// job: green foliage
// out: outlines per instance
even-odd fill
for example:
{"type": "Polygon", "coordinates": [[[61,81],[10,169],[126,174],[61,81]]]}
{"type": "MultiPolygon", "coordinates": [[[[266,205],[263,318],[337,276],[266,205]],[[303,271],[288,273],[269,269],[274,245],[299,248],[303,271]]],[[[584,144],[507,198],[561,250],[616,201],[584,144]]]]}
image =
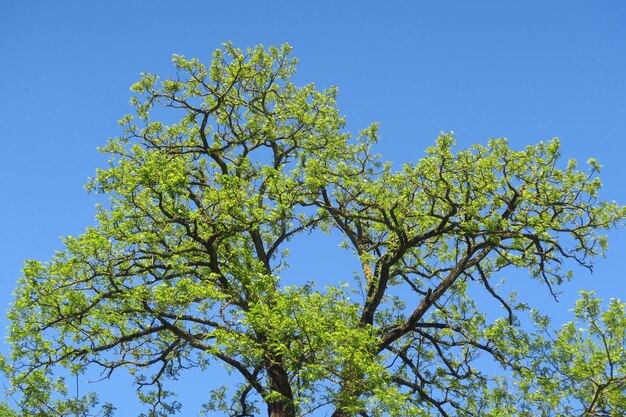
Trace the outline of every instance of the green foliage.
{"type": "Polygon", "coordinates": [[[625,207],[598,200],[600,165],[593,159],[582,172],[572,160],[560,169],[558,139],[514,151],[503,138],[456,152],[453,136],[442,134],[419,162],[396,169],[370,150],[377,139],[377,124],[366,128],[355,139],[344,131],[344,121],[335,107],[336,89],[318,92],[312,84],[299,87],[289,81],[297,66],[287,47],[241,51],[226,43],[208,67],[197,60],[174,55],[177,77],[164,80],[147,73],[132,88],[135,114],[121,118],[124,134],[100,149],[111,156],[109,168],[98,171],[86,188],[110,196],[109,204],[98,207],[97,224],[80,236],[64,239],[65,248],[49,262],[27,261],[9,314],[12,355],[0,363],[12,386],[8,392],[17,412],[2,404],[1,415],[112,415],[112,405],[99,406],[95,395],[71,396],[65,380],[95,368],[107,376],[123,367],[132,374],[149,416],[170,416],[182,408],[166,384],[189,368],[207,369],[219,362],[240,379],[238,386],[215,389],[203,411],[232,416],[259,415],[262,403],[271,417],[305,415],[323,408],[334,416],[399,416],[624,415],[624,348],[626,321],[623,303],[613,299],[605,313],[591,293],[584,293],[574,312],[584,331],[571,322],[555,334],[540,312],[532,312],[536,328],[529,331],[528,306],[513,294],[499,294],[497,281],[504,269],[522,268],[554,295],[554,288],[571,277],[570,266],[592,267],[590,261],[606,249],[605,230],[619,224],[626,215],[625,207]],[[287,287],[280,278],[291,237],[317,230],[341,234],[361,265],[357,286],[342,284],[320,288],[309,282],[287,287]],[[502,317],[492,320],[469,292],[481,288],[503,307],[502,317]],[[496,364],[504,374],[490,374],[496,364]]]}
{"type": "Polygon", "coordinates": [[[605,312],[600,311],[601,300],[593,296],[593,292],[583,291],[574,309],[576,321],[565,324],[555,335],[544,330],[546,337],[534,336],[533,344],[541,354],[541,360],[533,364],[534,374],[525,378],[525,390],[530,389],[529,396],[538,401],[543,398],[550,399],[550,406],[557,410],[560,415],[621,416],[626,413],[626,352],[625,348],[626,332],[626,305],[619,300],[611,299],[605,312]],[[567,402],[558,401],[563,397],[568,398],[567,402]]]}

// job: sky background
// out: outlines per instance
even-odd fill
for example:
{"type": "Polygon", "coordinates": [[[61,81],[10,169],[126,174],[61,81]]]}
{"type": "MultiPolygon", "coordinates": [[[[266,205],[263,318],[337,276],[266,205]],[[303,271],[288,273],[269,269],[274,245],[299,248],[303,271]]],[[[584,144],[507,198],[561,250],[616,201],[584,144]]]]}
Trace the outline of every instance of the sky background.
{"type": "MultiPolygon", "coordinates": [[[[295,78],[297,84],[313,82],[320,88],[339,86],[338,106],[347,119],[349,131],[356,132],[377,120],[381,123],[381,141],[377,148],[384,158],[398,163],[418,160],[440,132],[455,131],[460,148],[495,137],[507,137],[516,149],[557,136],[561,138],[563,159],[596,157],[604,166],[602,198],[626,203],[626,1],[391,1],[69,1],[31,2],[0,0],[0,82],[2,86],[0,123],[0,307],[7,308],[24,259],[48,260],[61,247],[59,236],[79,233],[94,222],[96,196],[86,194],[82,186],[107,159],[95,150],[121,131],[115,120],[131,111],[129,86],[145,71],[165,77],[174,74],[170,56],[175,53],[210,61],[211,52],[227,40],[242,48],[290,43],[301,63],[295,78]]],[[[557,322],[566,320],[578,288],[595,289],[600,296],[626,299],[622,265],[626,252],[626,229],[612,232],[608,257],[597,261],[593,275],[579,269],[557,304],[540,291],[536,296],[557,322]]],[[[293,274],[311,270],[311,252],[326,254],[326,267],[349,273],[350,265],[339,262],[336,245],[314,240],[296,242],[308,246],[292,258],[293,274]]],[[[105,396],[117,397],[118,415],[132,415],[131,388],[120,383],[104,389],[105,396]]],[[[198,383],[196,376],[183,380],[183,396],[206,399],[206,385],[198,383]]],[[[224,378],[223,372],[202,376],[211,382],[224,378]]],[[[191,406],[182,415],[197,415],[191,406]]]]}

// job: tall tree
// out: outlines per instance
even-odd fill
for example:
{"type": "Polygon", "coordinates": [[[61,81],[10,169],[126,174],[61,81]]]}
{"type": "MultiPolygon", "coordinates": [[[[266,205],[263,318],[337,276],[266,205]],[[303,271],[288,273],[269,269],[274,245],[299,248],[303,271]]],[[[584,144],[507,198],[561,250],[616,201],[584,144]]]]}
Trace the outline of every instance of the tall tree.
{"type": "Polygon", "coordinates": [[[109,169],[99,170],[87,188],[111,196],[108,204],[98,207],[97,224],[78,237],[66,237],[63,250],[49,262],[27,261],[10,313],[12,357],[1,361],[17,406],[3,405],[5,414],[47,416],[111,414],[111,405],[98,408],[96,397],[70,395],[62,377],[98,368],[105,378],[121,367],[130,370],[150,416],[172,415],[182,406],[173,400],[166,383],[190,368],[206,369],[220,362],[241,377],[235,389],[216,389],[205,408],[230,416],[296,417],[323,409],[335,416],[397,416],[622,415],[625,409],[624,304],[614,299],[604,314],[597,299],[585,292],[575,310],[577,318],[590,326],[585,333],[571,323],[556,333],[550,329],[547,318],[509,294],[500,293],[496,282],[504,269],[523,269],[555,296],[556,286],[571,278],[570,265],[591,268],[591,260],[607,246],[603,232],[626,217],[625,207],[598,200],[599,166],[593,159],[584,173],[571,161],[559,168],[559,141],[553,140],[515,152],[500,138],[455,153],[452,135],[441,135],[422,160],[396,169],[372,153],[378,126],[369,126],[355,139],[344,131],[344,121],[335,107],[336,89],[317,92],[313,85],[298,87],[289,80],[297,67],[288,47],[241,51],[226,43],[207,67],[197,60],[174,55],[177,76],[164,80],[147,73],[133,86],[136,114],[123,117],[124,136],[112,139],[101,151],[111,155],[109,169]],[[341,234],[361,266],[355,283],[318,288],[310,282],[286,287],[280,279],[290,238],[317,230],[341,234]],[[495,319],[468,292],[480,287],[504,309],[495,319]],[[502,368],[501,376],[493,376],[494,363],[502,368]]]}

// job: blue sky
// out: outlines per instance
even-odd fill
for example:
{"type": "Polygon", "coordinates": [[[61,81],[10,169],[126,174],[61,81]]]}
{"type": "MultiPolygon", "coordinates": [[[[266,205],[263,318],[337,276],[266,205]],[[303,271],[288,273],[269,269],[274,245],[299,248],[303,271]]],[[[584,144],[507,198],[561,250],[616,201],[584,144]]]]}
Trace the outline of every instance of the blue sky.
{"type": "MultiPolygon", "coordinates": [[[[120,132],[115,120],[130,111],[128,87],[144,72],[172,75],[171,54],[176,53],[209,61],[211,52],[227,40],[239,47],[290,43],[301,64],[295,80],[301,84],[313,82],[320,87],[339,86],[339,107],[346,116],[349,130],[356,132],[375,120],[381,122],[381,142],[377,148],[384,158],[400,163],[420,158],[439,132],[455,131],[460,146],[486,142],[489,137],[508,137],[514,148],[559,136],[563,142],[563,158],[597,158],[603,165],[603,198],[626,203],[626,35],[626,1],[401,1],[391,2],[369,1],[84,1],[24,2],[0,1],[0,36],[2,99],[0,146],[0,306],[6,310],[24,258],[46,260],[61,247],[59,236],[79,233],[94,222],[96,197],[83,191],[85,180],[107,161],[95,149],[120,132]]],[[[622,263],[626,250],[626,230],[613,231],[608,258],[598,260],[594,275],[579,270],[575,281],[564,287],[561,303],[546,302],[546,311],[564,320],[578,288],[596,289],[600,296],[626,298],[622,263]]],[[[307,270],[307,255],[293,258],[294,270],[307,270]]],[[[330,261],[336,248],[318,248],[322,241],[302,242],[328,254],[330,261]]],[[[193,381],[187,385],[189,391],[201,389],[193,381]]]]}

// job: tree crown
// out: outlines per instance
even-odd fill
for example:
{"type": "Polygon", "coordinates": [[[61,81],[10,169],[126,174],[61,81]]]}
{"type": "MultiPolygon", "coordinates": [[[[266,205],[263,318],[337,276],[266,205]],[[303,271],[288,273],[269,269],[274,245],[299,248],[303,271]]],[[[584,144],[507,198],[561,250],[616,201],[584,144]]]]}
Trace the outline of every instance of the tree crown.
{"type": "Polygon", "coordinates": [[[176,77],[163,80],[147,73],[133,86],[135,114],[123,117],[124,135],[111,140],[100,150],[111,155],[110,165],[88,182],[88,190],[109,195],[110,203],[98,207],[97,223],[80,236],[64,238],[65,248],[49,262],[27,261],[10,313],[12,358],[1,363],[16,392],[19,408],[27,415],[86,415],[97,403],[95,397],[74,398],[57,374],[59,366],[76,375],[96,366],[105,378],[122,366],[135,375],[140,398],[148,407],[150,416],[168,416],[179,409],[165,383],[191,367],[206,369],[219,361],[242,378],[235,389],[217,389],[205,408],[234,416],[256,416],[262,403],[271,417],[304,415],[329,408],[335,417],[389,415],[495,416],[504,415],[609,415],[625,411],[624,380],[624,304],[614,299],[603,314],[595,297],[585,292],[575,309],[576,318],[589,326],[586,334],[571,323],[555,334],[543,316],[509,294],[501,294],[495,281],[506,268],[522,268],[555,295],[557,286],[571,277],[571,265],[592,268],[591,260],[606,248],[605,230],[624,220],[626,208],[599,199],[599,163],[590,159],[584,172],[571,160],[560,169],[558,139],[513,151],[503,138],[456,152],[453,135],[443,133],[420,161],[395,168],[371,151],[378,138],[376,123],[354,138],[344,131],[344,120],[335,107],[336,88],[318,92],[312,84],[298,87],[289,80],[297,67],[289,46],[240,50],[228,44],[215,52],[210,66],[175,54],[176,77]],[[284,286],[280,278],[291,237],[318,230],[341,234],[360,265],[356,284],[284,286]],[[479,303],[467,294],[470,287],[481,287],[503,308],[501,317],[490,321],[479,303]],[[505,369],[508,379],[494,376],[480,366],[484,357],[505,369]],[[522,320],[531,312],[536,330],[522,320]]]}

